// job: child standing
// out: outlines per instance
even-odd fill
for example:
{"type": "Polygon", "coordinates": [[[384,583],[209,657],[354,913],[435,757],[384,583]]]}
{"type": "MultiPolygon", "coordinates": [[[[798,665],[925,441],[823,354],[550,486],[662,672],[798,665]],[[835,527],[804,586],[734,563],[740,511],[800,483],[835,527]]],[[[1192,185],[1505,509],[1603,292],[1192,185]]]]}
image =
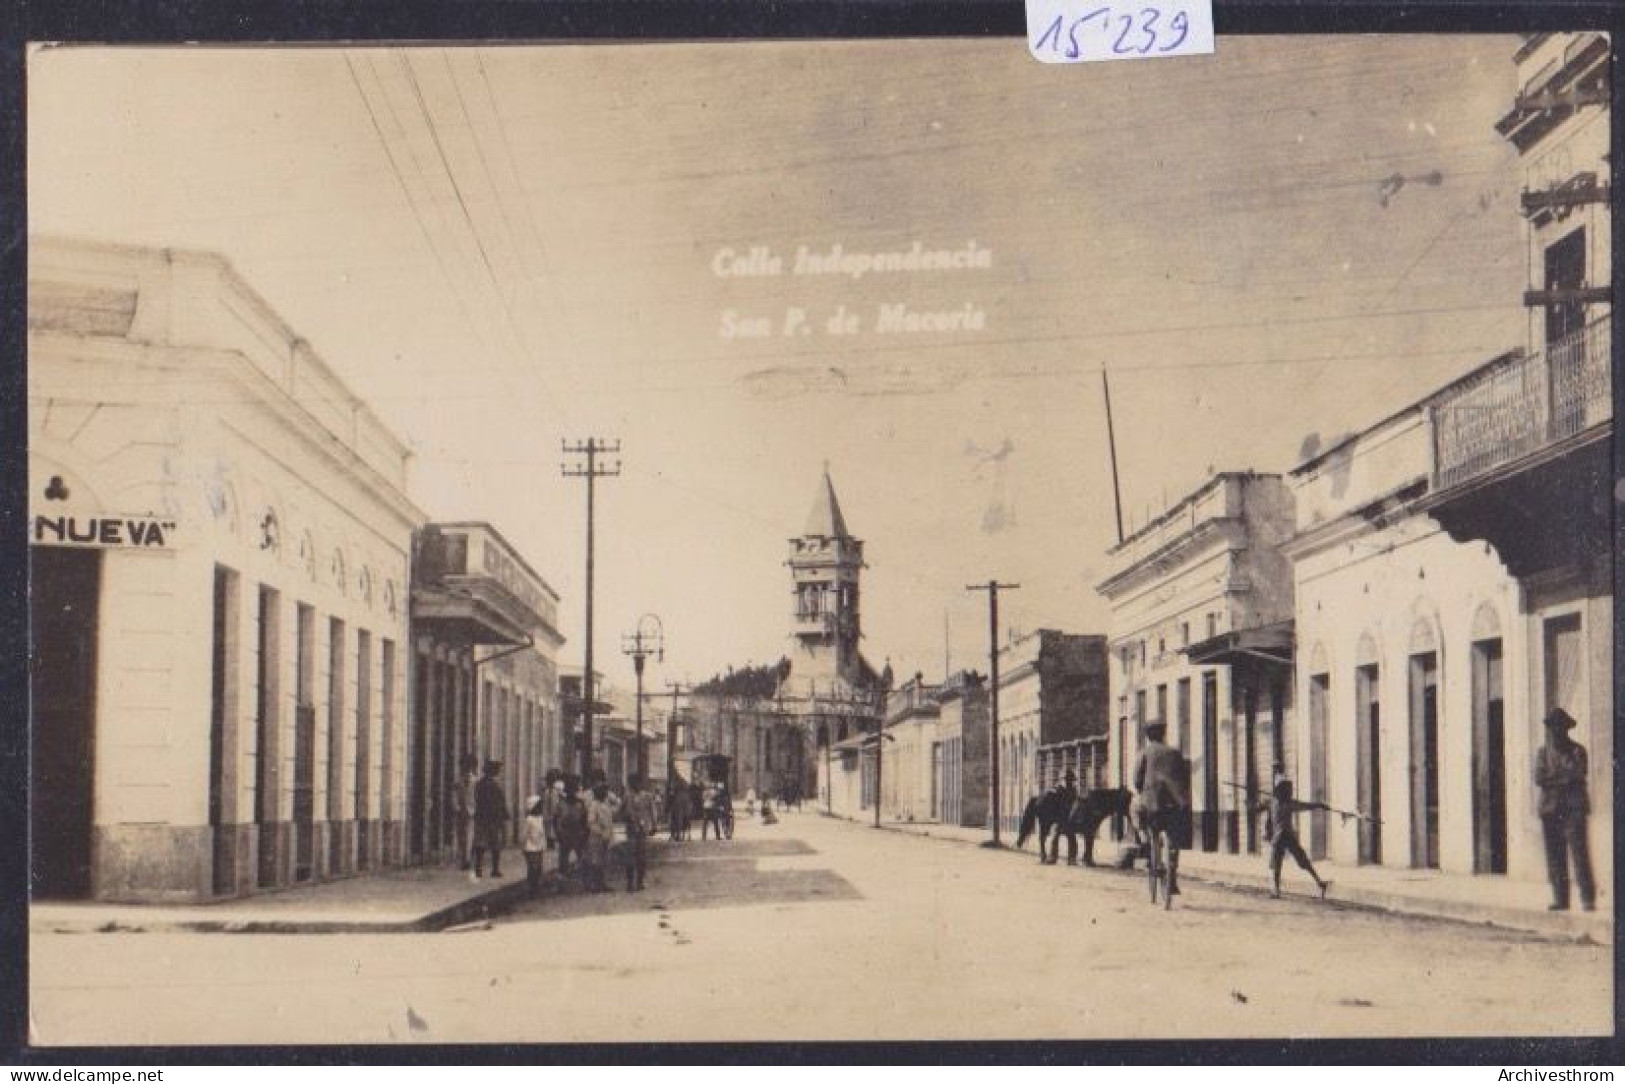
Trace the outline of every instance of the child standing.
{"type": "Polygon", "coordinates": [[[548,845],[546,803],[540,796],[531,795],[527,800],[527,811],[522,840],[522,849],[527,868],[527,879],[531,896],[538,897],[541,893],[544,854],[548,845]]]}
{"type": "Polygon", "coordinates": [[[1272,796],[1258,808],[1267,815],[1266,827],[1271,841],[1270,865],[1273,881],[1272,898],[1281,898],[1281,875],[1284,859],[1289,853],[1301,868],[1308,873],[1315,882],[1323,899],[1330,884],[1319,876],[1303,848],[1295,830],[1294,817],[1299,811],[1316,809],[1330,810],[1325,803],[1297,801],[1293,796],[1294,790],[1291,780],[1279,775],[1274,783],[1272,796]]]}

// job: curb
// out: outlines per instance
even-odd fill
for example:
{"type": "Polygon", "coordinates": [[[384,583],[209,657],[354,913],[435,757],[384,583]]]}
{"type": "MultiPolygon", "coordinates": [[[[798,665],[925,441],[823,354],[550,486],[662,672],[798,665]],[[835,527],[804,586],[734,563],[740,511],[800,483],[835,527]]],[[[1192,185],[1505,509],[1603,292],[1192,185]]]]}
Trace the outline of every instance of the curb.
{"type": "MultiPolygon", "coordinates": [[[[1424,900],[1375,889],[1355,887],[1325,902],[1335,908],[1359,910],[1402,917],[1504,930],[1549,940],[1605,946],[1613,945],[1612,927],[1604,917],[1594,920],[1532,914],[1501,908],[1487,909],[1475,904],[1450,900],[1424,900]]],[[[1181,868],[1181,878],[1236,892],[1267,893],[1271,883],[1265,874],[1230,873],[1198,868],[1181,868]]],[[[927,830],[881,824],[881,829],[901,835],[1032,857],[1031,853],[1003,843],[998,849],[988,846],[988,840],[971,840],[952,835],[936,835],[927,830]]],[[[1137,875],[1134,870],[1123,870],[1108,862],[1085,868],[1080,861],[1078,868],[1129,876],[1137,875]]],[[[875,826],[836,814],[828,814],[833,819],[870,828],[875,826]]],[[[1285,893],[1289,897],[1318,901],[1318,897],[1300,893],[1285,893]]]]}

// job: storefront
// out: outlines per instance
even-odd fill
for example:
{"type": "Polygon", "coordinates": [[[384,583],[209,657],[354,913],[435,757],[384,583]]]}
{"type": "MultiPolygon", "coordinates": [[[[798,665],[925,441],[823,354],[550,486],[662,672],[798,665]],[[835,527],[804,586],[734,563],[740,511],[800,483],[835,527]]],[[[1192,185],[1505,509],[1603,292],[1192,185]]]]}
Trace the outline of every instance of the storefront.
{"type": "Polygon", "coordinates": [[[32,888],[37,897],[196,900],[344,875],[400,860],[404,804],[408,552],[419,514],[404,494],[406,449],[221,259],[202,254],[35,240],[31,245],[29,331],[29,507],[32,610],[32,888]]]}

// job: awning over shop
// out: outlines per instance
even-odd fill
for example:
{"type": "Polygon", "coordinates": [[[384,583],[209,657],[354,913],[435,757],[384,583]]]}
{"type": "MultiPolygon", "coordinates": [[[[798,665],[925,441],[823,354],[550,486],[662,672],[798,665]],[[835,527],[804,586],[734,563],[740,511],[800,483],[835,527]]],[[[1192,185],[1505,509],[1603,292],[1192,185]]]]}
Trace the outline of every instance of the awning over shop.
{"type": "Polygon", "coordinates": [[[1225,633],[1182,649],[1191,663],[1197,665],[1222,665],[1231,666],[1264,663],[1289,667],[1293,664],[1294,632],[1293,621],[1283,621],[1275,624],[1225,633]]]}

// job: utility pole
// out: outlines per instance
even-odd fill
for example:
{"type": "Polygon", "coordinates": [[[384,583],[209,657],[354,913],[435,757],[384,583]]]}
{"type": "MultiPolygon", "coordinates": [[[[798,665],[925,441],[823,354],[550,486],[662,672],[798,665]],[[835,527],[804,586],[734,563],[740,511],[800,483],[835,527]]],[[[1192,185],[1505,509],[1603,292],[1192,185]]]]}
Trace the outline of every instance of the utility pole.
{"type": "Polygon", "coordinates": [[[593,636],[594,560],[594,498],[596,477],[619,476],[621,464],[618,458],[610,465],[600,464],[598,456],[605,454],[620,455],[620,440],[607,441],[600,438],[589,438],[585,441],[560,442],[564,455],[585,455],[585,462],[560,464],[564,477],[584,477],[586,481],[586,580],[584,668],[582,683],[583,696],[580,764],[583,783],[590,781],[592,766],[593,718],[595,701],[593,636]]]}
{"type": "Polygon", "coordinates": [[[667,780],[668,794],[674,788],[676,777],[676,753],[679,700],[679,695],[686,690],[681,683],[667,681],[667,687],[672,697],[672,710],[667,725],[667,780]]]}
{"type": "Polygon", "coordinates": [[[1020,584],[1003,584],[990,579],[985,585],[967,585],[966,591],[987,591],[989,600],[990,653],[990,701],[991,775],[992,839],[983,846],[1001,847],[1000,830],[1000,781],[999,730],[998,591],[1019,589],[1020,584]]]}
{"type": "Polygon", "coordinates": [[[1113,489],[1117,536],[1117,541],[1120,546],[1124,539],[1121,499],[1119,486],[1118,469],[1107,372],[1103,365],[1101,371],[1113,489]]]}
{"type": "Polygon", "coordinates": [[[623,635],[623,653],[633,658],[637,684],[636,709],[637,756],[635,774],[640,786],[647,786],[646,748],[644,744],[643,713],[643,678],[645,662],[650,654],[656,655],[657,661],[663,661],[663,627],[657,614],[644,614],[639,620],[634,633],[623,635]],[[646,632],[644,626],[645,620],[654,620],[655,628],[654,632],[646,632]]]}
{"type": "Polygon", "coordinates": [[[883,787],[883,747],[885,736],[885,726],[884,707],[877,717],[877,727],[875,741],[875,755],[876,759],[874,823],[873,827],[877,829],[881,828],[881,814],[883,787]]]}

